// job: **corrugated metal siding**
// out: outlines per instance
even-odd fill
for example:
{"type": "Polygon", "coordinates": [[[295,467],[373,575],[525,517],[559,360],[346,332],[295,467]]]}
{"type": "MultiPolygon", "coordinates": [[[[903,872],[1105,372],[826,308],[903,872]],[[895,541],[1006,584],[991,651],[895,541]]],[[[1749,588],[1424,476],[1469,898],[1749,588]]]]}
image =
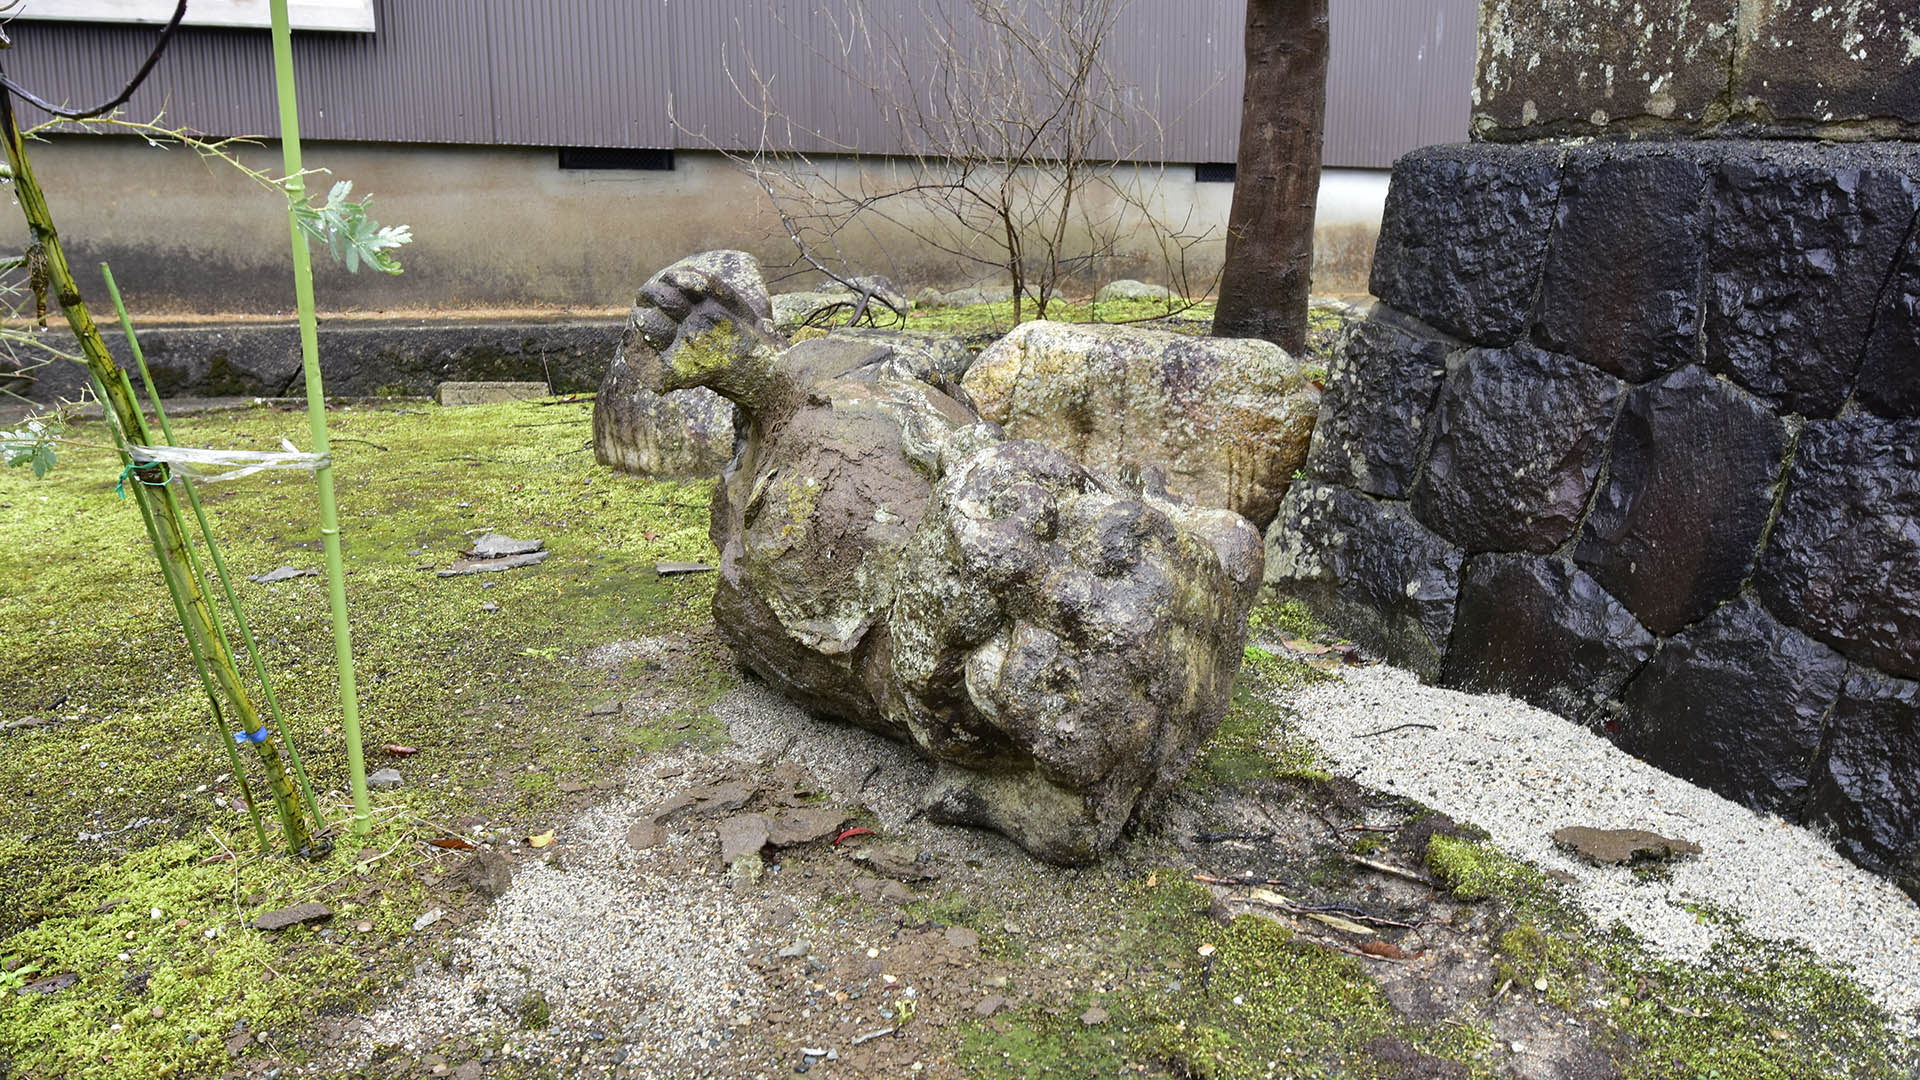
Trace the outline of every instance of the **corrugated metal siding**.
{"type": "MultiPolygon", "coordinates": [[[[837,35],[825,0],[377,0],[377,34],[297,34],[295,43],[303,131],[309,139],[499,145],[753,148],[759,142],[760,120],[740,92],[756,93],[748,67],[770,80],[778,102],[802,124],[793,143],[813,151],[893,152],[901,148],[899,128],[858,85],[869,63],[837,35]]],[[[1332,0],[1333,50],[1330,66],[1325,161],[1334,166],[1384,166],[1413,146],[1465,137],[1473,63],[1477,0],[1332,0]]],[[[1232,161],[1237,141],[1245,0],[1133,0],[1110,66],[1159,117],[1166,161],[1232,161]]],[[[218,134],[259,134],[277,129],[268,37],[260,31],[184,29],[127,111],[143,119],[165,109],[171,120],[218,134]]],[[[10,27],[17,46],[2,57],[9,74],[49,96],[89,104],[113,93],[151,47],[151,28],[21,21],[10,27]]],[[[884,28],[910,36],[925,11],[956,0],[888,0],[878,5],[884,28]]]]}

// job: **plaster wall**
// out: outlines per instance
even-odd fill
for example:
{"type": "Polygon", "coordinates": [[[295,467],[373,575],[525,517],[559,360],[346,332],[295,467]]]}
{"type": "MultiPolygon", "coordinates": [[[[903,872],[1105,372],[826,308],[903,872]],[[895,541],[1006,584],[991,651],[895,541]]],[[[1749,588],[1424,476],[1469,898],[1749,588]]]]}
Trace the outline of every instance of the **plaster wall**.
{"type": "MultiPolygon", "coordinates": [[[[626,307],[636,286],[657,268],[698,250],[732,246],[752,251],[771,269],[791,262],[791,249],[766,197],[747,176],[717,153],[679,152],[673,171],[562,170],[550,149],[315,143],[306,147],[309,165],[331,170],[311,186],[350,178],[356,194],[372,194],[376,220],[410,225],[416,240],[400,253],[407,272],[389,277],[316,263],[321,308],[331,311],[611,310],[626,307]]],[[[34,148],[35,163],[75,266],[110,261],[131,305],[142,314],[285,314],[293,307],[284,218],[274,197],[223,164],[122,139],[68,138],[34,148]]],[[[1388,174],[1374,170],[1327,170],[1323,184],[1319,292],[1364,292],[1388,174]]],[[[1188,165],[1149,170],[1126,167],[1125,182],[1153,185],[1160,216],[1206,238],[1188,251],[1188,280],[1205,285],[1219,269],[1232,184],[1196,182],[1188,165]]],[[[876,226],[843,235],[844,253],[861,271],[882,273],[909,287],[979,284],[991,271],[909,239],[905,230],[876,226]]],[[[1167,272],[1140,214],[1122,211],[1118,246],[1093,275],[1166,280],[1167,272]]],[[[268,144],[241,152],[249,166],[277,173],[278,147],[268,144]]],[[[0,246],[15,248],[26,239],[21,223],[0,222],[0,246]]],[[[828,162],[844,180],[857,168],[851,161],[828,162]]],[[[1096,217],[1116,210],[1094,203],[1096,217]]],[[[796,278],[775,287],[803,287],[796,278]]]]}

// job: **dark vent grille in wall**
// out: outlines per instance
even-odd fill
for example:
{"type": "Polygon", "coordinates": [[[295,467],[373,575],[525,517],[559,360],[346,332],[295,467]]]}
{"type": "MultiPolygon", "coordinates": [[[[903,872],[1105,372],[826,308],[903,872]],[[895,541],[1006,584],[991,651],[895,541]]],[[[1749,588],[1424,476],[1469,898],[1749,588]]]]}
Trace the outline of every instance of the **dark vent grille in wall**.
{"type": "Polygon", "coordinates": [[[621,170],[672,171],[674,167],[674,154],[671,149],[578,147],[559,149],[559,167],[564,170],[621,170]]]}
{"type": "Polygon", "coordinates": [[[1223,163],[1200,163],[1195,165],[1195,181],[1199,183],[1233,183],[1236,175],[1236,164],[1231,162],[1223,163]]]}

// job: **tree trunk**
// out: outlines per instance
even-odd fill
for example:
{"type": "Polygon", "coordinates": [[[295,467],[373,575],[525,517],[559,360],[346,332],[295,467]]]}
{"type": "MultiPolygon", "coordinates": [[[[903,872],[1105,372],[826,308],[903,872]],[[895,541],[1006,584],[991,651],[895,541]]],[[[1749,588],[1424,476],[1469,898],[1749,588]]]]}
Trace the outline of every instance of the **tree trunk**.
{"type": "Polygon", "coordinates": [[[1213,332],[1216,336],[1263,338],[1297,354],[1305,345],[1316,205],[1320,179],[1329,41],[1328,0],[1249,0],[1245,36],[1246,70],[1239,150],[1220,292],[1213,332]]]}

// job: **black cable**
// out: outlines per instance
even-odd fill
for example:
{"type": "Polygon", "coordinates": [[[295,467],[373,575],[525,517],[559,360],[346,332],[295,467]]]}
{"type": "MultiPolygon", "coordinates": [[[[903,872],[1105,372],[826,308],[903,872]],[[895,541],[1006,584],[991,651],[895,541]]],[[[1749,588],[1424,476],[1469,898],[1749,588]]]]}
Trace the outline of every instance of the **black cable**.
{"type": "Polygon", "coordinates": [[[40,98],[0,73],[0,85],[36,107],[57,117],[70,120],[81,120],[107,113],[126,103],[151,72],[186,13],[189,0],[179,0],[175,10],[146,61],[119,94],[111,100],[93,109],[74,111],[65,110],[40,98]]]}

